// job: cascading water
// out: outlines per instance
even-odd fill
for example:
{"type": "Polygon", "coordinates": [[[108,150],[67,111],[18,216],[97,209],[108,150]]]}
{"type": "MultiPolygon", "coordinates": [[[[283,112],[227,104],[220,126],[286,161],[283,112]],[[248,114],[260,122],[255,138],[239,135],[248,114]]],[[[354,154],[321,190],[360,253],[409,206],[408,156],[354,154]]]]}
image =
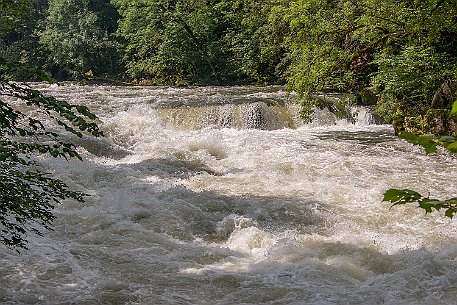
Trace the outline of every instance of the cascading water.
{"type": "MultiPolygon", "coordinates": [[[[77,140],[84,162],[44,158],[40,160],[44,169],[55,174],[76,189],[91,194],[85,203],[65,202],[55,209],[54,231],[42,237],[30,236],[30,250],[19,253],[0,247],[0,304],[324,304],[456,304],[457,286],[457,227],[455,222],[438,214],[425,215],[415,207],[399,207],[389,210],[389,204],[381,202],[383,192],[390,188],[408,188],[440,198],[457,197],[457,159],[446,152],[426,156],[420,149],[397,139],[388,125],[366,125],[372,119],[363,108],[357,110],[359,122],[350,124],[332,119],[328,126],[302,125],[292,98],[275,87],[183,88],[43,86],[39,90],[79,104],[85,104],[99,116],[107,138],[77,140]]],[[[321,112],[321,124],[330,117],[321,112]]]]}

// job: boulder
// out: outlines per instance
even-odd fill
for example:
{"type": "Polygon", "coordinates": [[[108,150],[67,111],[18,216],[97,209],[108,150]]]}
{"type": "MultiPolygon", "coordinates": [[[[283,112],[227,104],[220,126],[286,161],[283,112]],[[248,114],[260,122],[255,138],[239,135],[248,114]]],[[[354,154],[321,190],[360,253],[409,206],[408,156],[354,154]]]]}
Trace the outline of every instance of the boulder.
{"type": "Polygon", "coordinates": [[[448,108],[455,100],[457,96],[457,82],[450,80],[446,80],[440,88],[436,91],[432,100],[431,107],[437,109],[441,109],[448,108]]]}
{"type": "Polygon", "coordinates": [[[457,136],[457,115],[450,115],[450,110],[446,109],[430,109],[426,114],[414,117],[404,117],[404,129],[415,134],[420,135],[427,134],[442,135],[446,135],[457,136]]]}

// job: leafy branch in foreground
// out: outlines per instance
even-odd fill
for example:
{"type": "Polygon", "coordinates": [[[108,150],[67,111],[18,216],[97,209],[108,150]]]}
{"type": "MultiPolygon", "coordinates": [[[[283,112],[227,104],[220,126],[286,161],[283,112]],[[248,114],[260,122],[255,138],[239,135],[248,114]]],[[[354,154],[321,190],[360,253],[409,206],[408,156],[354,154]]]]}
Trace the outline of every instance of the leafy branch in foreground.
{"type": "Polygon", "coordinates": [[[415,145],[422,146],[427,154],[434,153],[438,151],[438,146],[441,146],[454,153],[457,153],[457,138],[450,136],[438,136],[430,135],[418,136],[413,133],[405,131],[398,132],[399,137],[415,145]]]}
{"type": "MultiPolygon", "coordinates": [[[[399,205],[410,203],[418,203],[420,208],[424,209],[427,213],[431,213],[434,209],[438,211],[445,210],[445,216],[452,218],[457,211],[457,197],[445,200],[432,199],[424,196],[415,191],[407,189],[400,190],[398,189],[390,189],[385,192],[383,201],[392,203],[392,207],[399,205]]],[[[422,146],[427,154],[437,152],[438,145],[442,146],[453,153],[457,153],[457,138],[450,136],[441,136],[441,137],[432,135],[428,136],[419,136],[407,131],[402,131],[397,135],[401,138],[413,144],[422,146]]],[[[457,101],[455,101],[452,106],[451,115],[457,115],[457,101]]]]}
{"type": "MultiPolygon", "coordinates": [[[[422,136],[414,134],[414,133],[406,131],[400,131],[398,134],[399,137],[413,144],[422,146],[427,154],[437,152],[438,148],[436,147],[441,146],[454,153],[457,153],[457,137],[449,136],[422,135],[422,136]]],[[[452,106],[452,109],[449,115],[453,116],[457,115],[457,101],[455,101],[452,106]]]]}
{"type": "Polygon", "coordinates": [[[71,190],[63,181],[52,177],[47,173],[42,172],[35,157],[39,155],[47,155],[55,158],[62,157],[68,160],[72,158],[82,159],[76,150],[76,146],[63,140],[62,136],[66,132],[82,139],[83,133],[97,137],[102,136],[102,132],[94,121],[96,117],[86,106],[73,105],[42,94],[26,86],[0,79],[0,242],[12,248],[26,248],[28,232],[42,235],[42,228],[49,229],[52,221],[55,217],[52,213],[54,205],[67,198],[83,202],[85,194],[71,190]]]}
{"type": "Polygon", "coordinates": [[[390,189],[385,192],[383,201],[392,203],[392,207],[399,205],[410,203],[418,203],[420,208],[424,209],[427,213],[431,213],[435,209],[436,211],[445,210],[445,216],[452,218],[457,211],[457,197],[445,200],[441,200],[425,197],[417,192],[407,189],[400,190],[398,189],[390,189]]]}

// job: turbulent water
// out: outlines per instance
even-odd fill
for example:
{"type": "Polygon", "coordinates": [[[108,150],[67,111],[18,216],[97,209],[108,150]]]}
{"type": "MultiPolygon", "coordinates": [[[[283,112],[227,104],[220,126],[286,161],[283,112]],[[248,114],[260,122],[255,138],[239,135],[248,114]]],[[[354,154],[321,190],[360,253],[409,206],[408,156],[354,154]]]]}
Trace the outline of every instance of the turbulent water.
{"type": "Polygon", "coordinates": [[[446,152],[426,156],[421,149],[397,139],[388,125],[369,125],[373,121],[365,108],[354,110],[354,124],[339,120],[324,112],[319,113],[312,125],[301,125],[293,99],[278,88],[235,87],[227,88],[165,88],[89,86],[40,86],[41,91],[87,106],[99,116],[106,138],[77,140],[84,162],[40,158],[43,168],[64,180],[73,188],[91,194],[85,203],[67,201],[55,208],[54,230],[43,237],[30,236],[29,251],[17,252],[0,247],[0,304],[375,304],[457,304],[457,223],[437,213],[426,215],[414,206],[389,208],[389,204],[382,202],[383,192],[390,188],[408,188],[443,199],[457,196],[457,159],[446,152]]]}

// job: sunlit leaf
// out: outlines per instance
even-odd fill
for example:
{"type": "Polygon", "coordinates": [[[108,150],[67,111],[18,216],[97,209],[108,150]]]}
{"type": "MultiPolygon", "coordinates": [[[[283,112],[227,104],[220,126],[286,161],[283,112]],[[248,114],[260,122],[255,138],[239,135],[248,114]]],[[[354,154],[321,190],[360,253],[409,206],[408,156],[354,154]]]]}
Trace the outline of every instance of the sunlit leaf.
{"type": "Polygon", "coordinates": [[[447,149],[452,152],[455,153],[457,153],[457,141],[455,142],[454,142],[450,144],[447,145],[446,148],[447,149]]]}
{"type": "Polygon", "coordinates": [[[399,137],[415,145],[417,145],[422,146],[427,154],[433,153],[437,152],[437,146],[436,139],[432,137],[420,136],[418,136],[410,132],[403,131],[398,134],[399,137]]]}
{"type": "Polygon", "coordinates": [[[393,203],[393,205],[392,206],[400,204],[404,204],[417,201],[424,197],[420,194],[414,191],[406,189],[402,190],[394,189],[390,189],[385,192],[383,201],[387,201],[393,203]]]}
{"type": "Polygon", "coordinates": [[[419,202],[419,206],[424,209],[425,209],[427,213],[431,213],[432,211],[432,209],[436,209],[438,211],[442,208],[443,204],[443,202],[438,200],[430,199],[426,198],[420,201],[419,202]]]}
{"type": "Polygon", "coordinates": [[[450,218],[453,218],[454,215],[457,211],[457,209],[456,208],[450,209],[452,208],[448,209],[447,209],[445,213],[445,217],[446,216],[450,218]]]}
{"type": "Polygon", "coordinates": [[[457,99],[453,104],[451,112],[451,114],[456,114],[457,112],[457,99]]]}
{"type": "Polygon", "coordinates": [[[424,209],[428,213],[432,213],[434,210],[439,211],[442,209],[446,209],[445,216],[452,218],[457,211],[457,198],[453,198],[442,201],[442,200],[428,198],[423,196],[417,192],[411,190],[405,189],[401,190],[397,189],[390,189],[385,192],[383,201],[392,203],[392,207],[396,205],[410,203],[418,203],[420,208],[424,209]]]}

